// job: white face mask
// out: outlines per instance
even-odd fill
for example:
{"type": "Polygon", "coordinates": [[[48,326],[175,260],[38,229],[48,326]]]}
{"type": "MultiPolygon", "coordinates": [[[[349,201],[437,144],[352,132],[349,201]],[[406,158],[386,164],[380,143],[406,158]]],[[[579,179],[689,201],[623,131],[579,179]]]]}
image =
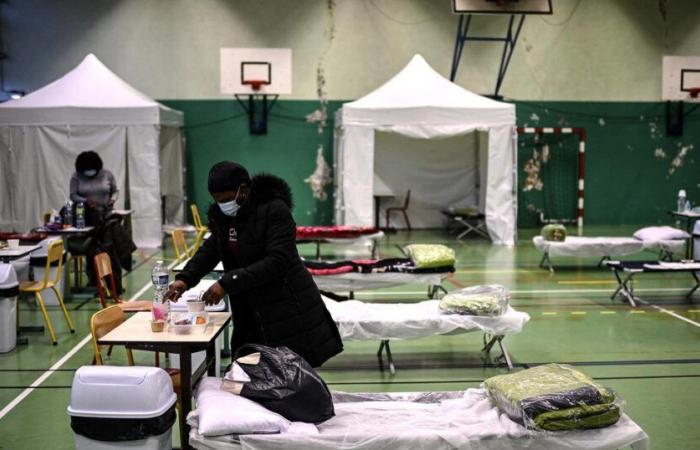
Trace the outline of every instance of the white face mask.
{"type": "Polygon", "coordinates": [[[86,170],[84,171],[84,175],[88,177],[95,177],[93,176],[97,175],[97,170],[93,169],[89,169],[91,170],[86,170]]]}
{"type": "Polygon", "coordinates": [[[232,200],[228,202],[217,202],[218,205],[222,213],[230,217],[235,217],[241,206],[237,201],[238,196],[239,194],[240,186],[236,193],[236,197],[232,200]]]}

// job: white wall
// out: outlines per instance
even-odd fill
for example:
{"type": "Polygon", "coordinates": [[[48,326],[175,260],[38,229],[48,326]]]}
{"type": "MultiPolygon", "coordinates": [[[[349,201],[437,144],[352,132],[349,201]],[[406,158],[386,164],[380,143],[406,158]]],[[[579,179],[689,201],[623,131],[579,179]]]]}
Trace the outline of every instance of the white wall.
{"type": "MultiPolygon", "coordinates": [[[[122,77],[152,97],[163,99],[218,98],[218,53],[220,47],[292,47],[294,56],[294,94],[288,98],[309,99],[316,97],[316,65],[328,44],[328,0],[12,0],[2,6],[3,35],[9,58],[5,64],[5,89],[34,90],[75,66],[88,52],[93,52],[122,77]]],[[[700,8],[695,0],[554,0],[555,16],[528,17],[502,92],[505,96],[520,99],[585,100],[659,100],[662,54],[700,54],[700,8]],[[668,8],[665,21],[660,11],[662,3],[668,8]]],[[[332,99],[352,99],[362,96],[396,73],[415,53],[422,53],[434,67],[447,76],[449,71],[457,19],[450,12],[450,0],[334,0],[335,38],[325,57],[328,94],[332,99]]],[[[492,92],[501,47],[491,44],[472,44],[466,49],[458,79],[458,83],[478,93],[492,92]]],[[[475,32],[498,34],[505,28],[502,18],[479,18],[475,22],[475,32]]]]}

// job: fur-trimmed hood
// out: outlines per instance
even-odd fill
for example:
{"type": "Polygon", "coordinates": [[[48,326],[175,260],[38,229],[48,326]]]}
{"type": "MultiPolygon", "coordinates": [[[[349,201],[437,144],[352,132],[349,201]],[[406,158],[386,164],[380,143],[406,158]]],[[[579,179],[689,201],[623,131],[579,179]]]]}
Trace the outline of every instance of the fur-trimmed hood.
{"type": "MultiPolygon", "coordinates": [[[[289,184],[281,178],[271,174],[261,173],[252,177],[251,184],[251,192],[248,200],[239,213],[239,214],[244,215],[249,211],[259,205],[264,204],[277,199],[282,200],[291,210],[294,206],[292,193],[289,184]]],[[[208,215],[209,221],[220,222],[229,220],[227,216],[223,214],[217,204],[214,203],[209,206],[208,215]]]]}

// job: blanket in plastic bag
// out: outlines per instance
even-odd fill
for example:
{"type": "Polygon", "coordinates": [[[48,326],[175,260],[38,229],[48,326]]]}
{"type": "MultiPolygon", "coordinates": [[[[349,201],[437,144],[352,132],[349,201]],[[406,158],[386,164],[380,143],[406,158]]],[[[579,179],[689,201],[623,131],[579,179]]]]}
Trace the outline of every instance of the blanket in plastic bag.
{"type": "Polygon", "coordinates": [[[509,294],[506,288],[500,285],[485,285],[464,288],[457,291],[450,292],[441,299],[439,305],[440,309],[443,313],[454,314],[461,314],[481,316],[491,316],[502,315],[507,310],[509,303],[509,294]]]}
{"type": "Polygon", "coordinates": [[[287,347],[282,346],[274,348],[257,344],[245,344],[237,350],[231,372],[222,383],[222,389],[235,393],[254,401],[266,408],[281,415],[291,421],[314,423],[321,423],[334,416],[334,409],[330,391],[324,381],[304,359],[287,347]]]}
{"type": "Polygon", "coordinates": [[[410,257],[417,269],[424,269],[438,267],[455,266],[455,251],[443,245],[421,244],[412,244],[405,247],[405,250],[410,257]]]}
{"type": "Polygon", "coordinates": [[[599,385],[586,375],[569,365],[548,364],[509,374],[496,376],[486,380],[483,384],[495,405],[512,419],[532,429],[555,431],[589,429],[606,427],[616,423],[621,416],[620,406],[614,393],[610,390],[599,385]]]}
{"type": "Polygon", "coordinates": [[[559,224],[548,224],[543,227],[540,234],[547,241],[562,242],[566,240],[567,234],[566,229],[563,225],[559,224]]]}

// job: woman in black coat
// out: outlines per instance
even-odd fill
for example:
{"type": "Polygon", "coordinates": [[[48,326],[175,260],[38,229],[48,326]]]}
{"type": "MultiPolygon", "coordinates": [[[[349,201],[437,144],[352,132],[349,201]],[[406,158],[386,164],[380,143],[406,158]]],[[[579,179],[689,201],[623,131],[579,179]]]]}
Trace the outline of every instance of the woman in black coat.
{"type": "Polygon", "coordinates": [[[234,330],[231,343],[233,352],[244,343],[258,343],[274,347],[283,345],[290,348],[316,368],[344,349],[336,326],[325,306],[316,285],[300,259],[296,247],[296,225],[291,215],[292,199],[290,188],[284,180],[271,175],[257,175],[251,179],[243,166],[232,162],[219,162],[209,172],[208,189],[217,204],[211,206],[208,215],[211,234],[172,284],[166,296],[175,301],[184,291],[196,285],[202,277],[211,272],[219,261],[223,262],[225,274],[203,295],[207,304],[215,304],[227,293],[231,301],[234,330]]]}

